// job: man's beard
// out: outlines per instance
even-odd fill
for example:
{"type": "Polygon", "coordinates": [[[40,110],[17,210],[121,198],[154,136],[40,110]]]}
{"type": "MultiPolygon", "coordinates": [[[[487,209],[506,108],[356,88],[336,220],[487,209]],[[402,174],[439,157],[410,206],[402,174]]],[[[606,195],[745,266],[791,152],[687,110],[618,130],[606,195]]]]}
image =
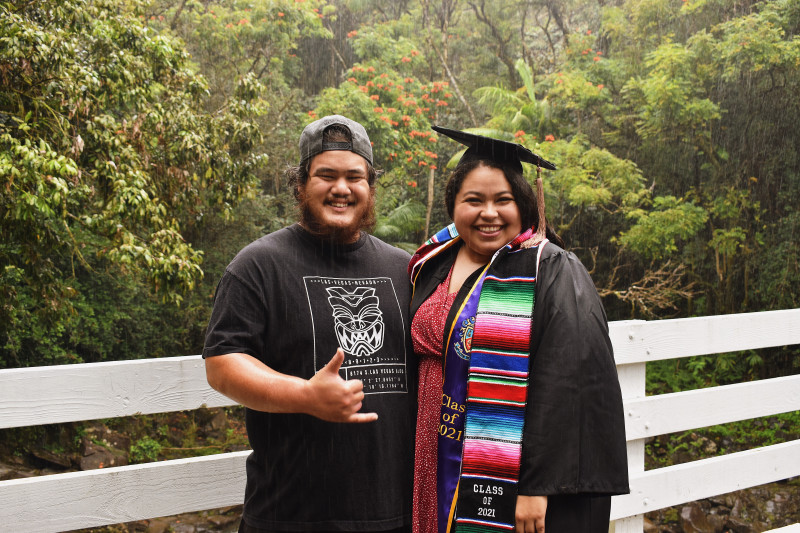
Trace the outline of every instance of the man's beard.
{"type": "Polygon", "coordinates": [[[376,222],[374,209],[375,205],[375,198],[374,189],[370,190],[368,203],[360,218],[355,218],[352,224],[343,227],[326,224],[318,219],[310,207],[306,197],[301,188],[298,198],[298,208],[300,215],[300,225],[310,233],[318,237],[337,244],[345,244],[352,243],[358,240],[361,231],[368,232],[373,229],[376,222]]]}

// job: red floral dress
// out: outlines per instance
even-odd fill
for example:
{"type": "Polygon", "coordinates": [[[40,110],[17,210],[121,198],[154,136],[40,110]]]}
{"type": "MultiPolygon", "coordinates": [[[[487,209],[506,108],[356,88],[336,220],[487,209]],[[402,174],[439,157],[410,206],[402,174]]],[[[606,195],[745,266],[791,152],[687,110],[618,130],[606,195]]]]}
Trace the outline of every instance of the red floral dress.
{"type": "Polygon", "coordinates": [[[416,432],[413,501],[413,533],[437,533],[437,499],[436,495],[437,473],[437,440],[442,398],[442,351],[447,316],[458,293],[448,294],[448,290],[452,273],[452,268],[447,278],[419,308],[412,321],[411,334],[414,351],[419,358],[419,377],[418,414],[416,432]]]}

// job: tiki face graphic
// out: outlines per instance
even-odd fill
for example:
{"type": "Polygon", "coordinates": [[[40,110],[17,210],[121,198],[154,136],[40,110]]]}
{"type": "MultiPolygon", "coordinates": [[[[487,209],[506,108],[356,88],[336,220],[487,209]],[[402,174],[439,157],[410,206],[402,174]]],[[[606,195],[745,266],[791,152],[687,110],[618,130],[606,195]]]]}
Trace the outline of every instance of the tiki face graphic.
{"type": "Polygon", "coordinates": [[[384,326],[377,296],[374,288],[360,287],[350,292],[341,287],[331,287],[326,289],[329,296],[328,300],[332,308],[336,335],[342,349],[347,353],[358,357],[371,355],[383,346],[384,336],[384,326]]]}

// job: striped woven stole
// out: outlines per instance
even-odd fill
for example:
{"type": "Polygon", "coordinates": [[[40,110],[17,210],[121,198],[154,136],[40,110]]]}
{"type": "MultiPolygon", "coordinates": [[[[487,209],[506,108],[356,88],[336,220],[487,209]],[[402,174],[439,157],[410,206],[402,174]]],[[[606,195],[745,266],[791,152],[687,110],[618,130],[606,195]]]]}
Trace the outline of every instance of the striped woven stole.
{"type": "Polygon", "coordinates": [[[516,277],[502,278],[492,275],[486,275],[476,316],[468,378],[466,419],[461,478],[459,483],[455,519],[455,532],[509,531],[515,528],[515,511],[527,393],[532,315],[535,299],[535,277],[516,277]]]}

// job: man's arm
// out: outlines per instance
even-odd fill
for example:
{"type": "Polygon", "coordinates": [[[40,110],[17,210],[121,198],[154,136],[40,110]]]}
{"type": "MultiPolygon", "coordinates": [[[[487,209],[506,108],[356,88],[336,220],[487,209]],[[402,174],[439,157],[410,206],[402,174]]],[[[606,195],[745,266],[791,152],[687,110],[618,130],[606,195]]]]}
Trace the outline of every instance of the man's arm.
{"type": "Polygon", "coordinates": [[[330,422],[372,422],[378,418],[377,413],[359,413],[364,395],[362,382],[358,380],[343,380],[339,374],[339,369],[344,359],[344,353],[340,347],[329,363],[309,380],[278,372],[250,355],[242,353],[233,353],[205,358],[207,380],[212,388],[241,404],[254,410],[278,413],[305,413],[330,422]]]}

